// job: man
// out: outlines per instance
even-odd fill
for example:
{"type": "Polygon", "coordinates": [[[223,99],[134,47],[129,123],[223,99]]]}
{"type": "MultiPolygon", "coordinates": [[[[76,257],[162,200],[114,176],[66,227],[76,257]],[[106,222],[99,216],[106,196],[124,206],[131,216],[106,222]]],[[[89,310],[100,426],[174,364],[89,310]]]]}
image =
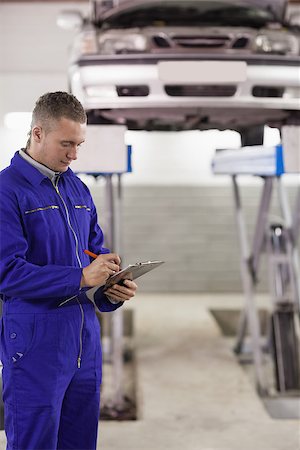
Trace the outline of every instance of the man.
{"type": "MultiPolygon", "coordinates": [[[[104,285],[109,276],[120,269],[120,258],[103,247],[103,234],[97,223],[96,209],[88,189],[68,166],[77,158],[78,149],[85,139],[86,115],[79,101],[73,96],[64,92],[47,93],[39,98],[34,109],[30,134],[26,149],[16,152],[9,166],[0,173],[0,290],[3,301],[3,315],[1,325],[1,360],[3,364],[3,397],[5,409],[5,427],[7,438],[7,450],[46,450],[65,449],[91,450],[96,448],[101,376],[101,355],[99,326],[94,306],[85,293],[88,287],[104,285]],[[85,248],[99,255],[93,262],[84,252],[85,248]]],[[[115,285],[104,293],[100,287],[94,300],[100,311],[113,311],[134,296],[137,286],[133,281],[126,280],[125,286],[115,285]]]]}

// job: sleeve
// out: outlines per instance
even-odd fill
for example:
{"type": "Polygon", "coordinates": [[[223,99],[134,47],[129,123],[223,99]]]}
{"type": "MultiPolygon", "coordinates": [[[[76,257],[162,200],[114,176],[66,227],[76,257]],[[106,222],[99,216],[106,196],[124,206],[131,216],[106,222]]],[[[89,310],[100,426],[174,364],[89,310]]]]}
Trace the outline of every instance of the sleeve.
{"type": "Polygon", "coordinates": [[[28,247],[27,241],[23,230],[21,217],[16,196],[8,190],[2,191],[0,197],[0,293],[7,297],[21,297],[25,299],[37,299],[77,295],[79,291],[82,269],[69,266],[53,265],[39,266],[31,263],[26,260],[26,254],[28,247]]]}
{"type": "Polygon", "coordinates": [[[111,302],[103,292],[103,287],[98,288],[93,295],[93,300],[100,312],[111,312],[117,309],[121,306],[122,306],[124,302],[123,301],[117,302],[111,302]]]}

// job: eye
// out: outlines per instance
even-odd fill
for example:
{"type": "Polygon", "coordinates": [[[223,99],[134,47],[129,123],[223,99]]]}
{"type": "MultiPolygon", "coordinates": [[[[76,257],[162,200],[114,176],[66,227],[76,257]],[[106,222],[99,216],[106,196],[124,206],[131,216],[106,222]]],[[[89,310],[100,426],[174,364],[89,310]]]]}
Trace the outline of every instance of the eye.
{"type": "Polygon", "coordinates": [[[66,148],[70,147],[70,143],[68,142],[62,142],[61,145],[62,147],[66,148]]]}

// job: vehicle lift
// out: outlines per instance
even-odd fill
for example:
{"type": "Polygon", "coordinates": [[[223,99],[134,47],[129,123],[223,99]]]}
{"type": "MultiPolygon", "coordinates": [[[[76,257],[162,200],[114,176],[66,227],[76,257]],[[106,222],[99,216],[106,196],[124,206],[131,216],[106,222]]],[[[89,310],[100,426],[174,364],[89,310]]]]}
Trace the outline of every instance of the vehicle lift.
{"type": "MultiPolygon", "coordinates": [[[[125,144],[125,135],[127,128],[122,125],[87,125],[85,146],[82,157],[72,163],[72,170],[79,175],[89,175],[94,177],[96,181],[100,180],[104,181],[104,203],[102,213],[102,225],[105,237],[105,246],[122,256],[122,226],[121,222],[122,210],[122,175],[132,172],[131,161],[131,146],[125,144]]],[[[123,307],[111,313],[102,313],[102,351],[103,361],[112,364],[112,376],[114,381],[109,401],[109,408],[102,404],[106,411],[102,418],[123,420],[129,407],[124,390],[124,320],[123,307]]],[[[104,379],[102,384],[104,389],[106,388],[104,379]]]]}
{"type": "Polygon", "coordinates": [[[241,358],[245,352],[246,333],[249,328],[257,389],[261,397],[300,397],[300,274],[297,244],[300,228],[300,188],[298,184],[294,208],[292,213],[288,196],[282,178],[285,173],[299,173],[300,157],[300,150],[298,146],[286,147],[278,146],[266,148],[262,146],[246,147],[236,150],[227,150],[217,151],[212,164],[214,174],[231,174],[233,188],[235,212],[240,249],[241,276],[245,299],[245,306],[240,315],[236,344],[234,350],[241,358]],[[264,180],[251,249],[248,241],[246,225],[243,213],[238,177],[244,174],[257,176],[264,180]],[[258,276],[260,259],[263,252],[267,254],[271,307],[270,316],[265,337],[261,333],[258,311],[255,302],[255,290],[259,280],[258,276]],[[275,223],[271,221],[270,208],[275,185],[277,185],[277,201],[281,214],[281,219],[275,223]],[[273,381],[267,378],[267,358],[271,358],[273,369],[273,381]]]}

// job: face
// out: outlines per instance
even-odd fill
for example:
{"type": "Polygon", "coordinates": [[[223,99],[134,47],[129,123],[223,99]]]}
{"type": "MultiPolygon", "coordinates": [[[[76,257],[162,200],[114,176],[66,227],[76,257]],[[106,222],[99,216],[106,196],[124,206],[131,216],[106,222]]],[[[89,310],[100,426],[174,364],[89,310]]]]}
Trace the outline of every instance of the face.
{"type": "Polygon", "coordinates": [[[72,161],[77,159],[79,146],[85,141],[86,123],[82,124],[63,117],[61,119],[53,121],[53,125],[50,130],[46,133],[42,126],[36,125],[32,130],[32,136],[30,148],[28,152],[35,160],[56,172],[65,172],[68,168],[72,161]]]}

